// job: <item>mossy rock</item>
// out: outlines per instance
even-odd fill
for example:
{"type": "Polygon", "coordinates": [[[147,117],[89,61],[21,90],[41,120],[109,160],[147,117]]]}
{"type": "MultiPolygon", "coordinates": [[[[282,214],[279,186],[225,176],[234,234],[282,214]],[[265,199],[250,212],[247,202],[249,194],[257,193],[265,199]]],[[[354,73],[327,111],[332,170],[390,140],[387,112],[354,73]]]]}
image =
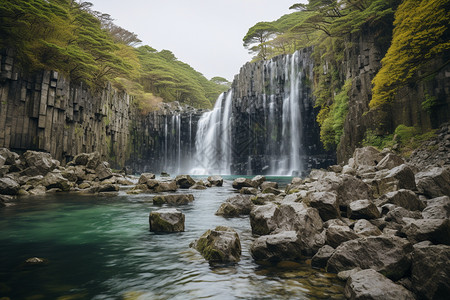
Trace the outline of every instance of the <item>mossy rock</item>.
{"type": "Polygon", "coordinates": [[[241,252],[241,246],[239,236],[235,230],[229,227],[223,226],[219,226],[212,230],[208,230],[197,240],[189,245],[199,251],[203,257],[211,263],[235,263],[240,260],[241,252]]]}

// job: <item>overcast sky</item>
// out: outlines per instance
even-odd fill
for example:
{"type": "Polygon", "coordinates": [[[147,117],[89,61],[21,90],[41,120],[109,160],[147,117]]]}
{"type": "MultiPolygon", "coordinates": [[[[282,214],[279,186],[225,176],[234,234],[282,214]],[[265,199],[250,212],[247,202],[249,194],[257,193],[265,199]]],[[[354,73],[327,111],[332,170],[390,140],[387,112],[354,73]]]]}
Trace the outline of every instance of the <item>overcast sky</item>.
{"type": "Polygon", "coordinates": [[[179,60],[186,62],[209,79],[215,76],[222,76],[231,81],[242,65],[251,60],[251,56],[243,46],[242,40],[250,27],[260,21],[273,21],[285,14],[290,13],[289,7],[293,4],[306,1],[286,0],[87,0],[94,4],[93,9],[111,15],[117,25],[137,34],[144,44],[151,46],[159,51],[163,49],[171,50],[179,60]]]}

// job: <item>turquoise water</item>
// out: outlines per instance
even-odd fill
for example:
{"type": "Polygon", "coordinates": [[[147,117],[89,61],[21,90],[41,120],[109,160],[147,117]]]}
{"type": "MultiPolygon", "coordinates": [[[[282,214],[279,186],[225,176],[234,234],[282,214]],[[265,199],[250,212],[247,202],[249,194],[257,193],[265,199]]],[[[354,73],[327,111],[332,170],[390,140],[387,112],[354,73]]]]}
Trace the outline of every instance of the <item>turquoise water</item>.
{"type": "MultiPolygon", "coordinates": [[[[253,240],[248,217],[226,219],[214,214],[221,203],[234,193],[231,187],[231,181],[226,181],[225,187],[215,187],[200,191],[186,191],[195,195],[195,201],[191,204],[178,207],[186,216],[186,232],[171,234],[156,234],[149,232],[148,216],[150,211],[160,208],[152,205],[152,194],[128,195],[124,192],[115,197],[85,196],[66,194],[21,198],[17,205],[0,209],[0,298],[8,296],[11,300],[22,299],[218,299],[342,299],[342,284],[334,276],[311,269],[307,263],[284,262],[274,266],[259,266],[254,263],[248,250],[253,240]],[[205,231],[219,225],[231,226],[236,229],[241,238],[243,253],[241,260],[238,264],[213,268],[194,250],[188,245],[205,231]],[[41,265],[24,265],[25,260],[31,257],[45,258],[46,263],[41,265]]],[[[290,179],[278,178],[281,184],[286,184],[290,179]]]]}

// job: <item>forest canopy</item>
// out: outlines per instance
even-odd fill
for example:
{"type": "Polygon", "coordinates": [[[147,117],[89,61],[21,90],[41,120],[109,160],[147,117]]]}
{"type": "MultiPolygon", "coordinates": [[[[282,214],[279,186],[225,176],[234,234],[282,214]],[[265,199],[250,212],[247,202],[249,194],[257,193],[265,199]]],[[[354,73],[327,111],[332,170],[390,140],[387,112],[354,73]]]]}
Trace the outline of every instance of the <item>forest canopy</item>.
{"type": "Polygon", "coordinates": [[[173,53],[167,50],[158,51],[148,46],[137,47],[141,42],[136,34],[114,24],[110,16],[92,9],[92,4],[88,2],[69,0],[2,0],[0,4],[0,49],[13,49],[17,60],[25,72],[30,73],[43,69],[60,71],[74,81],[83,81],[94,89],[101,89],[107,81],[135,96],[137,101],[146,102],[137,104],[148,108],[160,101],[177,101],[201,108],[210,108],[220,93],[228,89],[226,85],[206,78],[187,64],[178,60],[173,53]]]}

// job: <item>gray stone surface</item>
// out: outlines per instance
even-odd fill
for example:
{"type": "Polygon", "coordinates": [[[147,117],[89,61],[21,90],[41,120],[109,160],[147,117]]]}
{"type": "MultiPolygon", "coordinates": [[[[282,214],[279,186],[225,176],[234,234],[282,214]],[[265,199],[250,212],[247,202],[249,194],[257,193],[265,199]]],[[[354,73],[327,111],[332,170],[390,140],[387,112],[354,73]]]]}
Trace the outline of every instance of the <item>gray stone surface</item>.
{"type": "Polygon", "coordinates": [[[181,232],[185,230],[185,218],[184,214],[180,211],[176,209],[172,208],[165,208],[167,209],[162,209],[151,212],[149,216],[150,231],[155,232],[168,232],[166,233],[175,232],[181,232]]]}

